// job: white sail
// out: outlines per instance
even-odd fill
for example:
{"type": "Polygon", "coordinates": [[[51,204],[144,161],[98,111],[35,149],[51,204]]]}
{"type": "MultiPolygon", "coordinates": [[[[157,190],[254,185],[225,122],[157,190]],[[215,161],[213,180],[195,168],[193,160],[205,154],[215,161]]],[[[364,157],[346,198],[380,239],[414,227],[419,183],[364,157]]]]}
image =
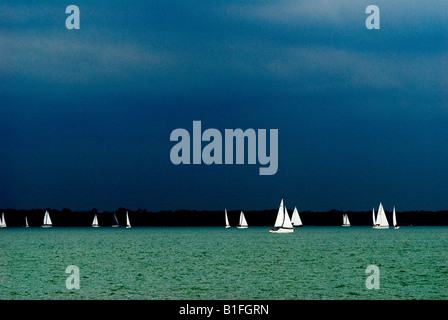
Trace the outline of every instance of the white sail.
{"type": "Polygon", "coordinates": [[[395,229],[399,229],[399,227],[396,220],[396,214],[395,207],[394,205],[393,212],[393,225],[395,229]]]}
{"type": "Polygon", "coordinates": [[[126,212],[126,228],[131,228],[130,220],[129,219],[128,212],[126,212]]]}
{"type": "Polygon", "coordinates": [[[25,227],[28,228],[29,227],[28,223],[27,216],[25,216],[25,227]]]}
{"type": "Polygon", "coordinates": [[[373,225],[374,227],[376,225],[375,214],[374,207],[372,210],[373,225]]]}
{"type": "Polygon", "coordinates": [[[374,228],[379,229],[384,229],[389,228],[389,224],[382,204],[381,202],[378,211],[378,213],[376,219],[376,224],[374,227],[374,228]]]}
{"type": "Polygon", "coordinates": [[[284,208],[285,212],[284,215],[284,219],[282,227],[284,228],[288,228],[292,229],[293,227],[293,225],[290,218],[286,207],[284,208]]]}
{"type": "Polygon", "coordinates": [[[92,227],[99,227],[97,216],[95,213],[95,215],[92,223],[92,227]]]}
{"type": "Polygon", "coordinates": [[[227,211],[225,208],[225,218],[226,228],[229,228],[230,226],[227,213],[227,211]]]}
{"type": "Polygon", "coordinates": [[[396,219],[395,206],[393,209],[393,226],[396,226],[397,222],[396,224],[396,219]]]}
{"type": "Polygon", "coordinates": [[[343,216],[343,222],[342,226],[350,226],[350,223],[348,218],[348,214],[344,213],[343,216]]]}
{"type": "Polygon", "coordinates": [[[240,215],[239,226],[238,224],[237,228],[248,228],[248,225],[244,215],[243,211],[241,211],[240,215]]]}
{"type": "Polygon", "coordinates": [[[380,206],[378,211],[377,224],[378,224],[383,227],[389,227],[389,225],[384,209],[382,205],[382,203],[380,203],[380,206]]]}
{"type": "Polygon", "coordinates": [[[248,225],[244,214],[242,210],[241,212],[241,215],[240,226],[244,226],[247,227],[248,225]]]}
{"type": "Polygon", "coordinates": [[[2,213],[2,216],[0,220],[0,228],[4,228],[6,227],[6,223],[4,215],[4,213],[2,213]]]}
{"type": "Polygon", "coordinates": [[[46,210],[44,217],[43,223],[42,227],[52,227],[52,223],[48,210],[46,210]]]}
{"type": "Polygon", "coordinates": [[[303,225],[299,214],[297,209],[295,206],[292,217],[292,222],[293,226],[295,226],[299,227],[303,225]]]}
{"type": "Polygon", "coordinates": [[[115,213],[114,214],[114,218],[113,216],[114,220],[112,227],[119,227],[119,223],[115,213]]]}
{"type": "Polygon", "coordinates": [[[283,199],[282,199],[279,207],[277,216],[276,220],[274,224],[274,228],[278,228],[282,227],[284,218],[284,208],[283,199]]]}

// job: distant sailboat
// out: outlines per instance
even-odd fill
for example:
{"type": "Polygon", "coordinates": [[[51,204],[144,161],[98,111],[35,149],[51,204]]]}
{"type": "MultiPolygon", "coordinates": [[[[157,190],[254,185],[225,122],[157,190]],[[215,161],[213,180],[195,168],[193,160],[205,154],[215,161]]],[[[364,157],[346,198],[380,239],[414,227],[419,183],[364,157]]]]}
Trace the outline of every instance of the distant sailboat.
{"type": "Polygon", "coordinates": [[[383,208],[382,203],[380,203],[377,216],[373,227],[375,229],[385,229],[389,228],[389,224],[383,208]]]}
{"type": "Polygon", "coordinates": [[[113,216],[114,220],[112,227],[119,227],[119,223],[115,213],[114,214],[114,218],[113,216]]]}
{"type": "Polygon", "coordinates": [[[350,223],[348,218],[348,214],[346,213],[344,213],[343,216],[343,222],[342,226],[345,227],[350,227],[350,223]]]}
{"type": "Polygon", "coordinates": [[[48,211],[47,209],[44,216],[43,225],[40,227],[47,228],[53,227],[52,226],[52,222],[50,216],[48,212],[48,211]]]}
{"type": "Polygon", "coordinates": [[[396,214],[395,207],[394,205],[393,212],[393,225],[395,229],[399,229],[400,228],[397,223],[396,218],[396,214]]]}
{"type": "Polygon", "coordinates": [[[373,207],[372,212],[373,226],[377,225],[376,224],[375,217],[375,212],[373,207]]]}
{"type": "Polygon", "coordinates": [[[248,228],[248,225],[244,215],[243,211],[241,211],[240,216],[239,225],[236,227],[241,229],[241,228],[245,229],[243,228],[248,228]]]}
{"type": "Polygon", "coordinates": [[[126,212],[126,228],[131,228],[130,220],[129,219],[128,212],[126,212]]]}
{"type": "Polygon", "coordinates": [[[283,203],[283,199],[282,198],[280,205],[274,227],[269,230],[270,233],[292,233],[294,232],[294,228],[286,208],[283,203]]]}
{"type": "Polygon", "coordinates": [[[303,225],[297,209],[295,206],[292,217],[292,223],[294,227],[302,227],[303,225]]]}
{"type": "Polygon", "coordinates": [[[92,227],[99,227],[97,216],[95,213],[95,215],[92,223],[92,227]]]}
{"type": "Polygon", "coordinates": [[[2,213],[2,216],[0,220],[0,228],[6,228],[6,223],[4,215],[4,213],[2,213]]]}
{"type": "Polygon", "coordinates": [[[230,228],[229,220],[228,219],[227,211],[225,208],[225,218],[226,228],[230,228]]]}
{"type": "Polygon", "coordinates": [[[29,227],[28,223],[27,216],[25,216],[25,228],[28,228],[29,227]]]}

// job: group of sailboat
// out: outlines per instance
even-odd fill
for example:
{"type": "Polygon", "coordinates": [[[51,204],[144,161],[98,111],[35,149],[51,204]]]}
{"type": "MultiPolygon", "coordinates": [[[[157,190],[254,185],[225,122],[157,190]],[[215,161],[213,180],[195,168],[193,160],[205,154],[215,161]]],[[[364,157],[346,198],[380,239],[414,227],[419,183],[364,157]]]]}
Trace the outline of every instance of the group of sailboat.
{"type": "MultiPolygon", "coordinates": [[[[283,199],[282,199],[275,224],[273,228],[271,228],[270,232],[277,233],[290,233],[294,231],[294,227],[300,227],[303,225],[297,208],[295,208],[291,220],[288,213],[286,207],[283,206],[283,199]]],[[[248,228],[248,224],[243,211],[240,212],[239,222],[237,226],[238,229],[244,229],[248,228]]],[[[228,216],[227,209],[225,209],[225,227],[230,228],[228,216]]]]}
{"type": "MultiPolygon", "coordinates": [[[[300,227],[303,225],[297,208],[295,206],[291,220],[290,218],[286,207],[285,207],[282,198],[280,205],[274,227],[270,229],[270,233],[290,233],[294,232],[294,227],[300,227]]],[[[385,229],[389,228],[389,225],[382,203],[380,203],[377,215],[375,217],[375,209],[372,210],[373,226],[374,229],[385,229]]],[[[245,229],[249,227],[243,211],[241,211],[239,220],[238,229],[245,229]]],[[[49,212],[46,210],[44,217],[43,223],[41,227],[46,228],[52,227],[52,223],[49,212]]],[[[345,212],[343,215],[343,227],[349,227],[350,224],[348,216],[345,212]]],[[[393,209],[393,225],[396,230],[400,228],[397,223],[395,207],[393,209]]],[[[6,223],[4,214],[3,212],[0,221],[0,228],[6,228],[6,223]]],[[[99,227],[97,215],[95,214],[92,224],[92,227],[99,227]]],[[[225,218],[226,228],[230,228],[229,220],[228,218],[227,209],[225,209],[225,218]]],[[[115,212],[114,214],[114,222],[112,227],[120,227],[115,212]]],[[[126,212],[126,228],[131,228],[128,212],[126,212]]],[[[25,227],[29,227],[27,217],[25,217],[25,227]]]]}
{"type": "MultiPolygon", "coordinates": [[[[44,228],[49,228],[53,226],[48,210],[47,209],[44,215],[43,224],[40,226],[44,228]]],[[[6,223],[4,213],[2,213],[2,215],[0,219],[0,228],[4,228],[6,227],[6,223]]],[[[98,219],[96,214],[95,213],[94,219],[92,223],[92,227],[99,227],[98,219]]],[[[126,228],[131,228],[128,212],[126,212],[126,228]]],[[[119,224],[116,216],[114,212],[114,223],[111,227],[119,227],[119,224]]],[[[25,216],[25,227],[28,228],[29,226],[27,216],[25,216]]]]}
{"type": "MultiPolygon", "coordinates": [[[[49,211],[46,211],[44,217],[43,223],[41,227],[47,228],[52,227],[52,224],[50,216],[48,212],[49,211]]],[[[7,227],[4,214],[3,212],[0,221],[0,228],[4,228],[7,227]]],[[[27,216],[25,216],[25,228],[28,228],[29,226],[27,216]]]]}
{"type": "MultiPolygon", "coordinates": [[[[376,217],[375,216],[375,212],[374,207],[372,211],[373,224],[373,228],[376,229],[388,229],[389,227],[389,223],[386,216],[382,203],[380,201],[380,203],[376,217]]],[[[393,212],[393,225],[395,229],[399,229],[396,218],[395,206],[394,205],[393,212]]]]}
{"type": "Polygon", "coordinates": [[[286,206],[284,206],[283,200],[282,198],[278,212],[277,217],[274,224],[274,227],[269,230],[270,233],[293,233],[294,231],[294,227],[288,213],[286,206]]]}
{"type": "MultiPolygon", "coordinates": [[[[95,215],[92,223],[92,227],[100,227],[96,213],[95,215]]],[[[117,218],[115,212],[113,217],[114,221],[112,225],[112,227],[119,227],[118,219],[117,218]]],[[[126,228],[131,228],[131,226],[129,218],[128,211],[126,213],[126,228]]]]}
{"type": "Polygon", "coordinates": [[[294,233],[294,227],[302,227],[303,224],[296,206],[293,211],[292,218],[290,219],[287,209],[282,198],[279,208],[275,222],[274,227],[270,228],[269,233],[294,233]]]}
{"type": "MultiPolygon", "coordinates": [[[[284,204],[282,198],[280,205],[274,225],[269,231],[272,233],[294,233],[294,227],[300,227],[303,225],[296,207],[294,209],[291,220],[286,207],[284,204]]],[[[375,218],[375,211],[373,208],[373,229],[385,229],[389,228],[389,225],[382,203],[380,203],[377,216],[375,218]]],[[[241,210],[239,222],[237,228],[249,228],[243,212],[241,210]]],[[[343,218],[342,227],[350,227],[351,225],[347,213],[343,213],[343,218]]],[[[397,223],[395,207],[393,209],[393,225],[395,229],[400,229],[397,223]]],[[[229,220],[228,218],[227,209],[225,209],[225,218],[226,228],[230,228],[229,220]]]]}
{"type": "MultiPolygon", "coordinates": [[[[248,228],[248,224],[243,211],[241,211],[238,225],[237,226],[238,229],[246,229],[248,228]]],[[[227,211],[227,209],[225,209],[225,226],[226,228],[230,228],[231,227],[229,221],[227,211]]]]}

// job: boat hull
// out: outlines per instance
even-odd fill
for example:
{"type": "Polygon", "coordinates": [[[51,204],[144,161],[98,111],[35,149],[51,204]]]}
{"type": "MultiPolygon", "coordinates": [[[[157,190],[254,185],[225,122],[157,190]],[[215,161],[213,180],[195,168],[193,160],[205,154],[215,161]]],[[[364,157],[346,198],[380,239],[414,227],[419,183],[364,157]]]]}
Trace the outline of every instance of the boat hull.
{"type": "Polygon", "coordinates": [[[350,227],[351,225],[344,224],[344,225],[341,226],[343,227],[350,227]]]}
{"type": "Polygon", "coordinates": [[[40,227],[45,228],[50,228],[53,226],[51,225],[43,225],[40,227]]]}
{"type": "Polygon", "coordinates": [[[246,226],[237,226],[238,229],[245,229],[249,227],[246,226]]]}
{"type": "Polygon", "coordinates": [[[388,226],[373,226],[373,229],[387,229],[390,227],[388,226]]]}
{"type": "Polygon", "coordinates": [[[271,233],[293,233],[294,231],[294,229],[290,228],[272,228],[268,231],[271,233]]]}

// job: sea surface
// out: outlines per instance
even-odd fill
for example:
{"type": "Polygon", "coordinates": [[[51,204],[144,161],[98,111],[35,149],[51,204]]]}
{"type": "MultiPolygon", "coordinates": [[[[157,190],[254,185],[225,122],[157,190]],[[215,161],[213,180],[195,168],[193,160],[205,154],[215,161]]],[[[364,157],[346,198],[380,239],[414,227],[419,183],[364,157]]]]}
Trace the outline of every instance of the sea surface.
{"type": "Polygon", "coordinates": [[[269,227],[251,227],[244,229],[217,227],[134,227],[130,229],[105,227],[8,228],[0,229],[0,300],[64,299],[89,299],[93,300],[132,299],[182,300],[187,299],[275,300],[364,299],[448,299],[448,227],[402,227],[398,229],[374,230],[370,227],[304,227],[296,229],[293,234],[269,234],[269,227]],[[67,289],[66,282],[74,273],[66,273],[67,267],[73,265],[79,269],[79,289],[67,289]],[[365,270],[371,265],[376,265],[378,273],[365,270]],[[368,289],[366,282],[374,283],[380,287],[368,289]]]}

